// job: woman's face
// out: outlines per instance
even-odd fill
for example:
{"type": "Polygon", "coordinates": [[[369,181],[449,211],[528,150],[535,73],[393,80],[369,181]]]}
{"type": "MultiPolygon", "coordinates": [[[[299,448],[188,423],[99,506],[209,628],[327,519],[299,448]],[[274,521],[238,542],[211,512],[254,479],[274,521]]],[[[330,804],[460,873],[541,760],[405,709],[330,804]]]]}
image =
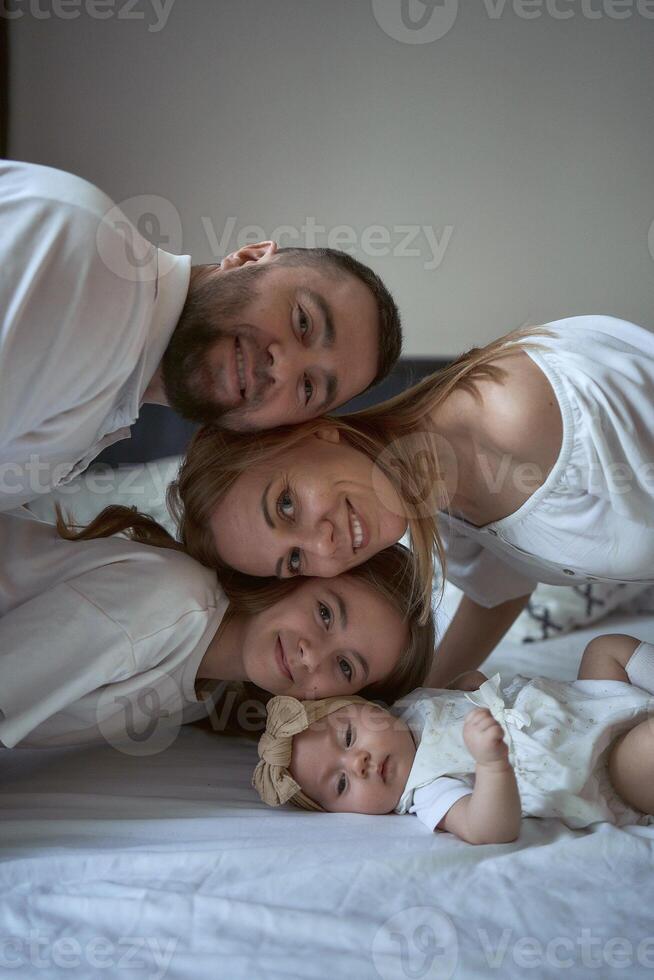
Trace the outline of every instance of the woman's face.
{"type": "Polygon", "coordinates": [[[210,523],[218,556],[230,567],[255,576],[292,577],[296,575],[334,577],[361,563],[401,538],[407,527],[400,498],[390,481],[368,457],[341,439],[337,429],[326,426],[265,464],[251,468],[241,475],[212,512],[210,523]]]}
{"type": "Polygon", "coordinates": [[[399,611],[365,583],[346,575],[333,579],[309,579],[300,583],[293,592],[270,608],[247,619],[242,633],[243,666],[247,679],[272,694],[287,695],[306,700],[356,693],[367,686],[385,680],[394,669],[409,640],[408,627],[399,611]]]}

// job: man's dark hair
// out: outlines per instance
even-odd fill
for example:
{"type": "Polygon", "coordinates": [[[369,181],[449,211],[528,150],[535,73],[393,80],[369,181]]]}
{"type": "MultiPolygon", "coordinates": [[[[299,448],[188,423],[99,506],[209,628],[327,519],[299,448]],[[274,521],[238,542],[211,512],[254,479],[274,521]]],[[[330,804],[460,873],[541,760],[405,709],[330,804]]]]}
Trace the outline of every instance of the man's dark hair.
{"type": "Polygon", "coordinates": [[[281,257],[284,264],[299,266],[304,265],[327,267],[333,271],[352,275],[361,281],[372,293],[376,303],[378,315],[378,357],[376,374],[369,387],[373,386],[385,378],[394,367],[401,353],[402,341],[402,332],[400,315],[395,301],[379,276],[370,268],[347,253],[331,248],[316,248],[288,247],[278,249],[276,254],[281,257]]]}

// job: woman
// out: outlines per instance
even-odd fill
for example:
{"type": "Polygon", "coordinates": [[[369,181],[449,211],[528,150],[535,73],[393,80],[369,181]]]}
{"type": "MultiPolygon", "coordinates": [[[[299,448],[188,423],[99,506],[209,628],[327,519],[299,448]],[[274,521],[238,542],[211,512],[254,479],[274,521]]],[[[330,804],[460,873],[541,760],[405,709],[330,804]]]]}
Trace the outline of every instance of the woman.
{"type": "Polygon", "coordinates": [[[564,585],[600,580],[650,583],[654,575],[654,334],[613,317],[587,316],[520,330],[462,356],[454,363],[393,400],[367,411],[289,430],[259,434],[255,444],[228,434],[204,432],[194,442],[171,493],[189,553],[219,569],[231,566],[249,574],[333,575],[352,567],[399,538],[408,526],[416,556],[422,608],[429,609],[434,557],[465,596],[439,648],[439,654],[427,684],[441,687],[463,670],[477,668],[513,622],[538,582],[564,585]]]}
{"type": "Polygon", "coordinates": [[[168,728],[206,716],[208,707],[198,700],[198,688],[212,683],[211,708],[227,681],[251,682],[263,691],[311,698],[361,690],[387,701],[421,683],[433,655],[433,623],[423,626],[405,612],[410,600],[411,556],[401,546],[385,550],[370,563],[341,578],[300,580],[290,583],[263,583],[258,590],[222,592],[215,573],[192,560],[161,526],[127,507],[106,508],[84,531],[74,533],[59,516],[58,529],[27,515],[0,514],[0,554],[12,557],[0,564],[0,741],[5,747],[65,745],[103,740],[141,743],[148,733],[159,738],[162,719],[168,728]],[[129,527],[132,540],[114,535],[129,527]]]}

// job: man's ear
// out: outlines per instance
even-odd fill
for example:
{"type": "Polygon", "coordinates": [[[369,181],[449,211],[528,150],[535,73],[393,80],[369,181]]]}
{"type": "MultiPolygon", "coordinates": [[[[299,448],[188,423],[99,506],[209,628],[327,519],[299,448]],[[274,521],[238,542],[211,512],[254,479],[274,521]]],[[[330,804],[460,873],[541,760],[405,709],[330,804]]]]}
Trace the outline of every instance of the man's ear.
{"type": "Polygon", "coordinates": [[[257,243],[246,245],[225,257],[220,264],[221,271],[225,271],[254,263],[264,263],[269,261],[275,256],[278,247],[276,242],[272,241],[265,241],[257,243]]]}
{"type": "Polygon", "coordinates": [[[318,438],[333,444],[338,444],[340,441],[340,430],[338,427],[330,425],[323,425],[314,431],[314,435],[318,438]]]}

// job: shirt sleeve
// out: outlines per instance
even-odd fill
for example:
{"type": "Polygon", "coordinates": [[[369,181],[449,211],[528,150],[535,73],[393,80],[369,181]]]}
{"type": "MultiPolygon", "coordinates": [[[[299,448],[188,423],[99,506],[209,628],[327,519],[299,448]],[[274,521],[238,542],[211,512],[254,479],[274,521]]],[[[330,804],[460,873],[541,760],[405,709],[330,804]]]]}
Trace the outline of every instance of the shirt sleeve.
{"type": "Polygon", "coordinates": [[[0,481],[0,510],[12,510],[63,481],[104,435],[130,424],[120,398],[138,364],[154,302],[155,280],[150,272],[156,250],[148,244],[145,265],[134,267],[132,276],[125,271],[125,257],[133,236],[139,247],[144,240],[129,223],[112,220],[111,201],[101,191],[76,176],[47,168],[9,161],[0,165],[0,269],[0,481]]]}
{"type": "Polygon", "coordinates": [[[435,830],[440,822],[455,803],[460,799],[472,793],[472,789],[465,783],[458,779],[450,777],[438,777],[427,785],[414,790],[412,804],[408,812],[416,814],[419,820],[431,830],[435,830]]]}
{"type": "MultiPolygon", "coordinates": [[[[97,606],[80,594],[73,580],[61,584],[25,602],[0,619],[0,741],[11,749],[42,722],[99,687],[130,677],[134,672],[135,664],[131,642],[124,630],[97,606]]],[[[86,582],[88,578],[101,574],[101,570],[84,577],[86,582]]]]}
{"type": "Polygon", "coordinates": [[[444,521],[439,521],[439,531],[446,553],[446,578],[482,607],[491,608],[509,600],[531,593],[537,587],[537,581],[504,561],[481,543],[458,530],[444,521]]]}

